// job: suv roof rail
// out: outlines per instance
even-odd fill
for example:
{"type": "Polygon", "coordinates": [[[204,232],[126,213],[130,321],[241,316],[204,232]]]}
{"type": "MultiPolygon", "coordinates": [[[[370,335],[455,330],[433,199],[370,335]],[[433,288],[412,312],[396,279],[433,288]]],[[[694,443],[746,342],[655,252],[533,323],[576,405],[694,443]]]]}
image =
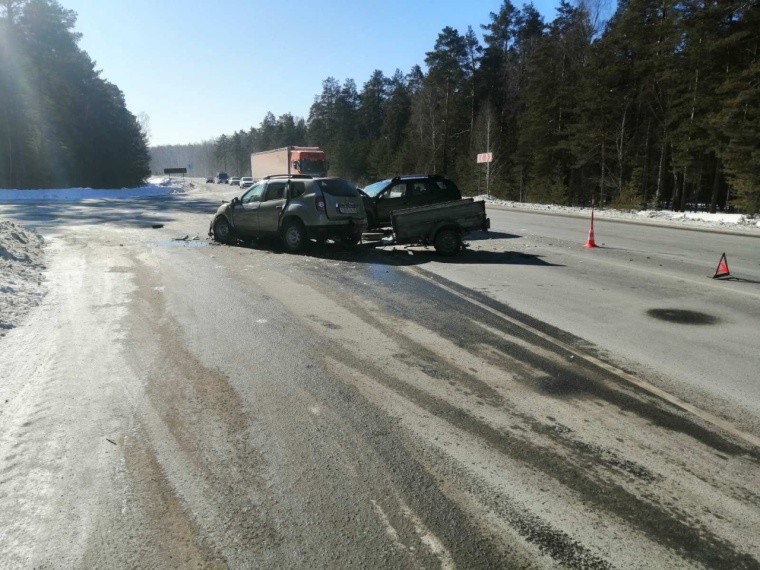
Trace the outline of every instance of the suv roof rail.
{"type": "Polygon", "coordinates": [[[414,178],[425,179],[444,178],[444,176],[439,174],[412,174],[408,175],[402,175],[397,178],[404,179],[410,179],[414,178]]]}
{"type": "Polygon", "coordinates": [[[446,176],[439,174],[408,174],[406,175],[397,175],[390,179],[392,181],[404,180],[415,179],[442,179],[446,176]]]}
{"type": "Polygon", "coordinates": [[[310,179],[314,178],[310,175],[300,174],[276,174],[263,177],[261,180],[268,180],[274,178],[283,178],[306,179],[310,179]]]}

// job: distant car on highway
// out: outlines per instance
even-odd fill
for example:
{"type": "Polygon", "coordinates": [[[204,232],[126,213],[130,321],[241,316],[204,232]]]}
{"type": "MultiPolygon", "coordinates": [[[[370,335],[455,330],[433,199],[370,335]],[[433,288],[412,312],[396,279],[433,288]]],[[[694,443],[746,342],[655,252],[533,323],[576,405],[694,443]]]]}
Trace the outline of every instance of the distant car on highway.
{"type": "Polygon", "coordinates": [[[214,177],[208,176],[206,178],[206,183],[213,183],[215,182],[214,177]]]}
{"type": "Polygon", "coordinates": [[[224,184],[228,183],[229,177],[227,173],[225,172],[219,172],[216,177],[216,183],[221,184],[225,183],[224,184]]]}
{"type": "Polygon", "coordinates": [[[365,210],[367,214],[368,228],[385,227],[390,224],[390,215],[391,211],[445,202],[461,200],[461,192],[455,183],[450,179],[441,175],[406,175],[384,180],[369,185],[363,189],[365,210]]]}
{"type": "Polygon", "coordinates": [[[245,189],[253,185],[254,182],[252,177],[242,177],[241,176],[239,185],[241,189],[245,189]]]}
{"type": "Polygon", "coordinates": [[[235,185],[239,186],[240,184],[240,178],[238,177],[231,177],[229,180],[229,184],[230,186],[235,185]]]}

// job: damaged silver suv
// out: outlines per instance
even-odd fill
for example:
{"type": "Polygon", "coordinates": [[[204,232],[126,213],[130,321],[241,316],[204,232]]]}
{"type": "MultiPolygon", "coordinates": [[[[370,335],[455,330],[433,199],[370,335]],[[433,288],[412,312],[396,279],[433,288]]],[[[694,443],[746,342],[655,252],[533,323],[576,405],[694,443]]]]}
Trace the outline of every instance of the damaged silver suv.
{"type": "Polygon", "coordinates": [[[299,252],[311,238],[321,243],[329,239],[348,244],[358,244],[366,227],[366,217],[362,197],[358,189],[348,181],[338,178],[314,178],[304,175],[273,175],[259,180],[241,196],[223,204],[218,209],[211,222],[209,233],[218,242],[229,243],[237,239],[246,239],[273,236],[280,236],[289,252],[299,252]]]}

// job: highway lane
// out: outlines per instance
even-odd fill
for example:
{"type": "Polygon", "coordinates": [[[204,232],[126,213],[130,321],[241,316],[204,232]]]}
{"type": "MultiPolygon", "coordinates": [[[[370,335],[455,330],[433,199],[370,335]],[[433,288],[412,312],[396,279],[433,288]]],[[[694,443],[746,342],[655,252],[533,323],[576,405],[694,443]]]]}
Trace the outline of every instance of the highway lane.
{"type": "Polygon", "coordinates": [[[48,209],[9,207],[3,213],[37,223],[50,239],[49,296],[24,324],[0,340],[0,471],[0,558],[15,566],[199,567],[425,568],[757,568],[760,554],[755,538],[760,516],[757,449],[628,384],[602,364],[619,358],[497,299],[501,290],[487,281],[471,288],[462,284],[472,272],[509,271],[547,286],[548,278],[539,272],[562,270],[560,249],[529,235],[471,242],[478,250],[448,263],[423,250],[361,251],[334,246],[293,257],[271,242],[249,247],[212,246],[202,240],[172,241],[204,232],[218,191],[161,199],[62,205],[48,209]],[[538,258],[517,249],[517,239],[538,258]]]}
{"type": "Polygon", "coordinates": [[[424,268],[588,341],[617,362],[664,389],[743,426],[747,430],[760,434],[760,384],[757,380],[760,339],[760,240],[756,237],[596,220],[596,249],[583,249],[588,229],[588,219],[489,208],[492,225],[492,239],[471,239],[470,261],[461,263],[437,260],[424,264],[424,268]],[[726,252],[733,280],[711,280],[722,253],[726,252]],[[676,310],[696,313],[679,315],[676,310]]]}

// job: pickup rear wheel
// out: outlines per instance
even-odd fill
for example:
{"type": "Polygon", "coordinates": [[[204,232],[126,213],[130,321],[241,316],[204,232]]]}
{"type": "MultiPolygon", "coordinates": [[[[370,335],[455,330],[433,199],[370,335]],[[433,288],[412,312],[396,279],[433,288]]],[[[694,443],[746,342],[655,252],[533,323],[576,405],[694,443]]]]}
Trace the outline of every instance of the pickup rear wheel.
{"type": "Polygon", "coordinates": [[[436,234],[434,244],[436,251],[440,254],[446,256],[452,256],[459,252],[461,244],[459,233],[452,229],[442,229],[436,234]]]}
{"type": "Polygon", "coordinates": [[[290,252],[294,253],[302,250],[306,244],[307,238],[305,229],[300,220],[290,220],[285,223],[282,232],[282,238],[286,248],[290,252]]]}
{"type": "Polygon", "coordinates": [[[232,238],[232,228],[226,218],[221,217],[214,222],[213,231],[214,239],[219,242],[226,244],[230,242],[232,238]]]}

